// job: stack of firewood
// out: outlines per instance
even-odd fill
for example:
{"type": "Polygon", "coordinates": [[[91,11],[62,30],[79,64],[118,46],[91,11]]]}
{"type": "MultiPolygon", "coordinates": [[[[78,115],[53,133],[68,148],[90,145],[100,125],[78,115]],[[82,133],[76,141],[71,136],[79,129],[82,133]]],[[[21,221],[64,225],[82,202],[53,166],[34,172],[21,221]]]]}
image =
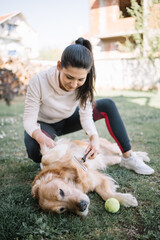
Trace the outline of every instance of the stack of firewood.
{"type": "Polygon", "coordinates": [[[0,99],[4,99],[9,106],[11,101],[15,95],[24,95],[26,92],[27,86],[29,81],[32,76],[48,67],[50,67],[50,65],[47,66],[40,63],[33,63],[29,60],[15,59],[10,58],[5,60],[4,59],[0,59],[0,99]]]}
{"type": "Polygon", "coordinates": [[[18,91],[20,86],[20,82],[19,82],[17,77],[16,76],[12,71],[5,68],[1,68],[3,69],[0,69],[0,99],[4,99],[6,101],[7,105],[10,105],[10,103],[12,100],[14,96],[18,94],[18,91]]]}

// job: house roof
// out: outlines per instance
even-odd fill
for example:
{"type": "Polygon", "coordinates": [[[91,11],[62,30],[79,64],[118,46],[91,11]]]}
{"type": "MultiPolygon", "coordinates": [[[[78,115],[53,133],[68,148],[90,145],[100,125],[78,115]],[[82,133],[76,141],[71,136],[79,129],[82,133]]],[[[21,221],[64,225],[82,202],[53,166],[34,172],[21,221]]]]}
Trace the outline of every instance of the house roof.
{"type": "Polygon", "coordinates": [[[8,18],[9,16],[10,18],[11,14],[6,15],[0,16],[0,22],[6,21],[8,18]]]}
{"type": "Polygon", "coordinates": [[[26,19],[22,13],[20,12],[22,11],[17,11],[19,12],[16,12],[8,14],[1,16],[0,17],[0,24],[1,24],[6,21],[10,19],[15,16],[20,15],[24,22],[35,32],[35,30],[30,26],[26,20],[26,19]]]}
{"type": "Polygon", "coordinates": [[[1,24],[6,21],[15,16],[19,14],[21,14],[23,17],[24,19],[24,17],[21,12],[16,12],[8,14],[1,16],[0,17],[0,24],[1,24]]]}

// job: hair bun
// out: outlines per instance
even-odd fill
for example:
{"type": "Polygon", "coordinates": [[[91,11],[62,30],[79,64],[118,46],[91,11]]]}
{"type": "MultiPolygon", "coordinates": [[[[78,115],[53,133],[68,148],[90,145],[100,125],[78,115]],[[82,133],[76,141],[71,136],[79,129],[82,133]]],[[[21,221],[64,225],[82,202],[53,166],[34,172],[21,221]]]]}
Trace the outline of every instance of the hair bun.
{"type": "Polygon", "coordinates": [[[84,39],[84,38],[81,37],[79,38],[75,41],[75,44],[78,44],[83,46],[87,48],[92,52],[92,46],[89,40],[84,39]]]}
{"type": "Polygon", "coordinates": [[[77,44],[83,45],[84,43],[84,39],[83,38],[79,38],[74,42],[77,44]]]}

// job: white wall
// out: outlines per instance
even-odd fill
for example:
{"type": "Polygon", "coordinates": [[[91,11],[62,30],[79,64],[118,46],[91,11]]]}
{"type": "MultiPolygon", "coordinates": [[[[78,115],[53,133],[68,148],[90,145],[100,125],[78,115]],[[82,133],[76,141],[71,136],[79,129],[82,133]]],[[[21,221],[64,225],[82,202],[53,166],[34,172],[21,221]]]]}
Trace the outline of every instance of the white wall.
{"type": "Polygon", "coordinates": [[[112,59],[114,60],[96,60],[95,63],[97,79],[96,80],[96,88],[98,92],[104,92],[109,89],[126,89],[147,90],[152,89],[156,87],[157,87],[157,82],[160,81],[160,59],[156,59],[154,63],[154,64],[148,60],[125,59],[120,60],[116,60],[112,59]]]}

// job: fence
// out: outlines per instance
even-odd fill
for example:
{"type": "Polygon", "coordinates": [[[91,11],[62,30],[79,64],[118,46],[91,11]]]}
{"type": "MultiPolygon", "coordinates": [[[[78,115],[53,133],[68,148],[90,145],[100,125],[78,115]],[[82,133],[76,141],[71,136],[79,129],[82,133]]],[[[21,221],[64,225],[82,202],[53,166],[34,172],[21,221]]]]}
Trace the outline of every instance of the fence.
{"type": "Polygon", "coordinates": [[[144,90],[144,91],[152,89],[158,89],[160,84],[160,59],[157,59],[153,62],[147,59],[147,60],[125,59],[118,60],[112,59],[114,60],[96,60],[95,63],[97,79],[96,82],[96,88],[98,92],[103,92],[109,89],[127,89],[144,90]]]}

